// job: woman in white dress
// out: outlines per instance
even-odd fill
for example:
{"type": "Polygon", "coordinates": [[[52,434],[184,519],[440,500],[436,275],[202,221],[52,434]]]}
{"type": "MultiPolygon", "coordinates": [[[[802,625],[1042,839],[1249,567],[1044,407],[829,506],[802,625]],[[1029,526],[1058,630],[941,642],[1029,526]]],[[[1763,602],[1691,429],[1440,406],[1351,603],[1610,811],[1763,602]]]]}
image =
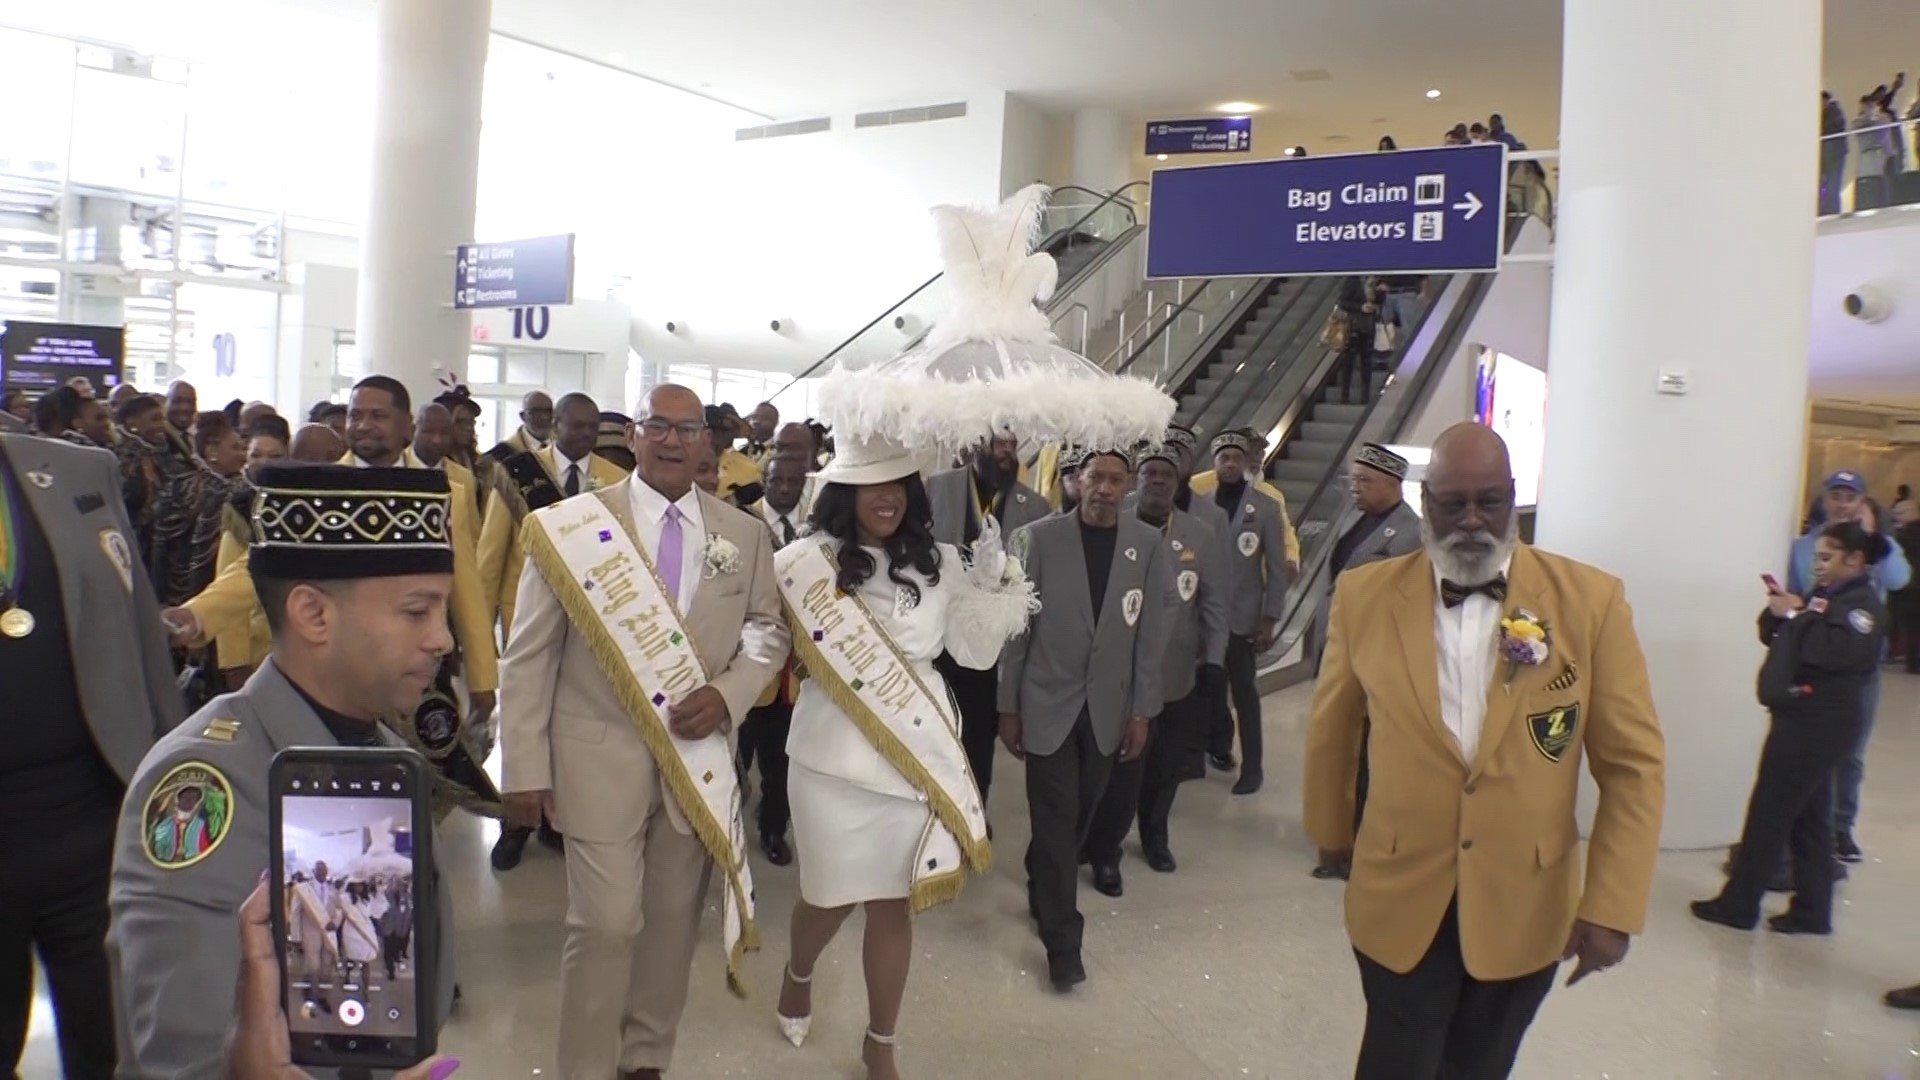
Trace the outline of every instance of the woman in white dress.
{"type": "Polygon", "coordinates": [[[944,649],[967,668],[983,669],[994,664],[1005,641],[1024,629],[1032,600],[1017,563],[1004,557],[991,527],[971,567],[952,546],[933,540],[930,503],[913,459],[897,447],[881,442],[847,445],[818,477],[822,485],[811,514],[812,533],[781,552],[782,591],[807,676],[795,705],[789,742],[789,784],[802,894],[792,911],[791,948],[777,1013],[788,1040],[801,1046],[811,1021],[814,964],[857,904],[865,907],[863,954],[870,1017],[862,1054],[871,1079],[898,1077],[892,1050],[912,952],[911,913],[955,896],[968,871],[984,869],[988,856],[983,809],[959,739],[957,715],[932,662],[944,649]]]}

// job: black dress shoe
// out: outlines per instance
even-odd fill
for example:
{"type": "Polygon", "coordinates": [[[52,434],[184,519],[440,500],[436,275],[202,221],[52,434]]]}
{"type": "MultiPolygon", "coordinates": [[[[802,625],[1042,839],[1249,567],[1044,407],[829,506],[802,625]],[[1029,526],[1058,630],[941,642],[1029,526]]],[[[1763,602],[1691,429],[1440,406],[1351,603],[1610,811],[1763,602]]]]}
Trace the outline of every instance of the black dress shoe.
{"type": "Polygon", "coordinates": [[[1173,873],[1177,867],[1175,860],[1168,848],[1164,846],[1154,846],[1146,849],[1145,858],[1148,865],[1153,871],[1161,873],[1173,873]]]}
{"type": "Polygon", "coordinates": [[[1892,1008],[1906,1010],[1920,1010],[1920,985],[1916,985],[1889,991],[1883,997],[1884,1004],[1892,1008]]]}
{"type": "Polygon", "coordinates": [[[1790,911],[1767,919],[1769,929],[1775,933],[1824,936],[1832,933],[1832,925],[1816,923],[1790,911]]]}
{"type": "Polygon", "coordinates": [[[1717,899],[1711,900],[1695,901],[1690,906],[1693,915],[1698,919],[1740,930],[1749,931],[1755,928],[1758,917],[1742,918],[1722,908],[1717,899]]]}
{"type": "Polygon", "coordinates": [[[784,867],[793,862],[793,853],[783,836],[763,832],[760,837],[760,848],[767,859],[772,865],[784,867]]]}
{"type": "Polygon", "coordinates": [[[1841,863],[1856,864],[1863,861],[1864,853],[1853,838],[1850,830],[1841,830],[1836,833],[1835,848],[1835,856],[1841,863]]]}
{"type": "Polygon", "coordinates": [[[510,871],[519,865],[523,858],[526,846],[533,830],[519,827],[508,827],[503,829],[491,852],[490,861],[494,870],[500,872],[510,871]]]}
{"type": "Polygon", "coordinates": [[[1074,952],[1048,953],[1049,978],[1055,991],[1065,992],[1086,981],[1087,977],[1080,953],[1074,952]]]}
{"type": "Polygon", "coordinates": [[[1344,864],[1323,864],[1313,867],[1312,876],[1317,879],[1324,880],[1349,880],[1350,868],[1344,864]]]}
{"type": "Polygon", "coordinates": [[[538,838],[542,845],[556,852],[564,852],[564,837],[549,824],[543,821],[538,830],[538,838]]]}
{"type": "Polygon", "coordinates": [[[1243,771],[1231,790],[1233,795],[1250,795],[1260,791],[1264,783],[1263,773],[1259,771],[1243,771]]]}
{"type": "Polygon", "coordinates": [[[1207,762],[1215,769],[1222,771],[1228,771],[1235,767],[1236,762],[1231,753],[1209,753],[1207,762]]]}
{"type": "Polygon", "coordinates": [[[1094,862],[1091,867],[1094,887],[1100,893],[1109,897],[1118,898],[1123,895],[1123,879],[1117,863],[1094,862]]]}

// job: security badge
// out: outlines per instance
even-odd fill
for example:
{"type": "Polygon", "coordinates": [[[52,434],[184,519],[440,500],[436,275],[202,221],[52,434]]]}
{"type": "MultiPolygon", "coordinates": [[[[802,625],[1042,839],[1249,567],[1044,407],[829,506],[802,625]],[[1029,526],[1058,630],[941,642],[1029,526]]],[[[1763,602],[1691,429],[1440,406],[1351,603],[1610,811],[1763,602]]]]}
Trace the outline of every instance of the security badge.
{"type": "Polygon", "coordinates": [[[1198,575],[1195,571],[1187,570],[1180,573],[1177,579],[1177,585],[1180,598],[1183,603],[1191,602],[1197,590],[1198,575]]]}
{"type": "Polygon", "coordinates": [[[1251,557],[1259,550],[1260,538],[1257,532],[1242,532],[1237,539],[1237,548],[1243,557],[1251,557]]]}
{"type": "Polygon", "coordinates": [[[1135,625],[1142,611],[1143,599],[1143,593],[1141,589],[1136,588],[1127,590],[1123,598],[1123,614],[1126,625],[1130,627],[1135,625]]]}
{"type": "Polygon", "coordinates": [[[1559,763],[1574,740],[1579,721],[1579,707],[1578,702],[1526,717],[1528,732],[1534,747],[1550,762],[1559,763]]]}

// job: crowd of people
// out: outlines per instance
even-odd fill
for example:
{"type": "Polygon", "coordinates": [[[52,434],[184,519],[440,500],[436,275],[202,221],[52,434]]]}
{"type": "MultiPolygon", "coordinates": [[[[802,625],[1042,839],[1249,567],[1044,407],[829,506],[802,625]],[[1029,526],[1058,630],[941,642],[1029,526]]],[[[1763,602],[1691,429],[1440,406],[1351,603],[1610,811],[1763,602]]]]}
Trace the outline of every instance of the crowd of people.
{"type": "Polygon", "coordinates": [[[1896,192],[1901,175],[1920,170],[1920,163],[1909,155],[1909,142],[1920,153],[1920,138],[1909,140],[1907,126],[1920,122],[1920,93],[1903,108],[1898,102],[1908,78],[1902,71],[1889,83],[1881,83],[1862,95],[1850,120],[1843,103],[1830,92],[1821,92],[1820,186],[1818,212],[1823,215],[1840,213],[1847,161],[1851,153],[1855,163],[1854,210],[1870,209],[1900,202],[1896,192]]]}

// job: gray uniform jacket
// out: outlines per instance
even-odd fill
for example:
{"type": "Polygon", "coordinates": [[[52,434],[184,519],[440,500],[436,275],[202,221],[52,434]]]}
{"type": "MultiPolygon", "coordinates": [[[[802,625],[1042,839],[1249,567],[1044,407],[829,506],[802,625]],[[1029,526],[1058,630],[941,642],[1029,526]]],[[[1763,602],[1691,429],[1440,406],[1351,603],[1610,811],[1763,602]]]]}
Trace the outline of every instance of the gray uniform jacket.
{"type": "Polygon", "coordinates": [[[1082,708],[1087,708],[1100,752],[1114,754],[1129,717],[1158,715],[1163,706],[1161,685],[1167,636],[1167,598],[1174,585],[1167,545],[1157,530],[1125,512],[1119,518],[1114,554],[1097,624],[1088,588],[1088,569],[1077,515],[1054,516],[1025,527],[1011,542],[1010,551],[1019,556],[1043,606],[1025,634],[1009,640],[1000,658],[998,709],[1022,718],[1022,740],[1027,753],[1052,754],[1067,740],[1082,708]]]}
{"type": "Polygon", "coordinates": [[[15,485],[46,537],[59,578],[78,694],[92,738],[103,758],[123,782],[130,780],[153,744],[177,726],[184,715],[156,599],[121,496],[118,462],[111,452],[33,436],[0,434],[0,467],[11,471],[15,485]]]}
{"type": "MultiPolygon", "coordinates": [[[[926,486],[932,507],[935,539],[966,551],[965,535],[968,519],[978,515],[978,504],[970,468],[957,468],[934,474],[926,480],[926,486]]],[[[1008,489],[1001,531],[1003,538],[1010,538],[1016,530],[1052,514],[1052,508],[1045,498],[1024,484],[1015,483],[1008,489]]]]}
{"type": "MultiPolygon", "coordinates": [[[[1350,571],[1361,566],[1415,552],[1422,548],[1419,515],[1404,501],[1395,507],[1372,533],[1355,548],[1341,572],[1350,571]]],[[[1325,646],[1334,587],[1339,583],[1335,578],[1316,610],[1312,628],[1312,651],[1316,665],[1325,646]]],[[[1360,519],[1349,514],[1339,535],[1343,535],[1360,519]]]]}
{"type": "MultiPolygon", "coordinates": [[[[269,658],[238,692],[217,698],[153,748],[133,779],[121,811],[111,885],[108,945],[114,980],[121,1078],[219,1079],[228,1075],[223,1053],[240,963],[237,910],[270,865],[268,766],[276,752],[289,746],[332,747],[338,743],[317,714],[269,658]],[[223,828],[210,832],[211,845],[197,858],[166,869],[151,853],[147,804],[168,776],[183,767],[223,778],[232,791],[223,828]]],[[[438,1024],[451,1010],[453,985],[453,924],[450,898],[443,877],[436,892],[439,922],[437,957],[438,1024]]]]}
{"type": "Polygon", "coordinates": [[[1227,566],[1222,546],[1213,531],[1192,515],[1176,508],[1165,532],[1173,588],[1168,597],[1169,624],[1162,685],[1162,704],[1176,702],[1193,692],[1198,664],[1223,665],[1227,642],[1227,566]]]}
{"type": "Polygon", "coordinates": [[[1230,571],[1229,629],[1238,636],[1255,635],[1262,618],[1278,619],[1284,617],[1288,574],[1286,562],[1285,529],[1280,505],[1249,482],[1230,518],[1227,534],[1230,571]]]}

